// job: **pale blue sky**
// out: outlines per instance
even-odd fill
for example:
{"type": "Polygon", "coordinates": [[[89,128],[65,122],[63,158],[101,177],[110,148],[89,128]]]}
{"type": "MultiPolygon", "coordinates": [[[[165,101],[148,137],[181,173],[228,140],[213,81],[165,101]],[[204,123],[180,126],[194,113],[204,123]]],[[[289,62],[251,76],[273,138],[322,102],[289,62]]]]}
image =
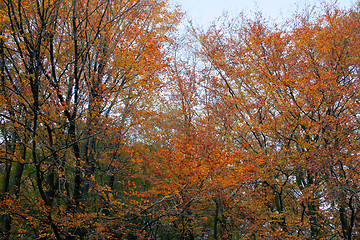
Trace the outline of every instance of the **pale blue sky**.
{"type": "MultiPolygon", "coordinates": [[[[182,6],[182,9],[188,13],[189,18],[193,19],[195,24],[204,25],[208,24],[221,14],[224,10],[234,14],[243,10],[249,14],[260,11],[263,13],[264,17],[271,18],[275,20],[279,20],[283,17],[289,17],[298,8],[302,9],[305,4],[315,4],[319,6],[323,0],[172,0],[182,6]]],[[[350,8],[357,0],[337,0],[338,4],[342,7],[350,8]]],[[[335,2],[332,0],[327,0],[324,2],[335,2]]]]}

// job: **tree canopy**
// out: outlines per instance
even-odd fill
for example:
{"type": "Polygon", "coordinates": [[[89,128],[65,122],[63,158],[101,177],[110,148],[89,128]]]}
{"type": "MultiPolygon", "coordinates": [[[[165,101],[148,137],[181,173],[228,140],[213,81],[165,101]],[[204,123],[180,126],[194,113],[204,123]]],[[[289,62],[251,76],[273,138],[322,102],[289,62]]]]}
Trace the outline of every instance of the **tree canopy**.
{"type": "Polygon", "coordinates": [[[0,4],[0,165],[1,176],[0,229],[2,239],[293,239],[358,239],[360,223],[360,95],[359,91],[360,31],[359,14],[357,8],[344,10],[334,5],[326,5],[295,15],[282,25],[269,22],[259,15],[251,19],[243,14],[233,18],[224,16],[205,29],[189,26],[186,33],[179,34],[177,28],[183,13],[166,0],[16,0],[3,0],[0,4]]]}

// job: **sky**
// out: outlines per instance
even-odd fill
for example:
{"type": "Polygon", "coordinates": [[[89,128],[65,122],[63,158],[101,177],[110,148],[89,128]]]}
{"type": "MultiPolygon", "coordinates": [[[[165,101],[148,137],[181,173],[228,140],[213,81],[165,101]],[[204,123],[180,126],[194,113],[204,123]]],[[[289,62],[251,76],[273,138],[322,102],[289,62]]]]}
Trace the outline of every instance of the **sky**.
{"type": "MultiPolygon", "coordinates": [[[[322,0],[172,0],[176,3],[181,4],[183,11],[186,11],[189,19],[192,19],[195,24],[204,26],[210,24],[217,17],[221,15],[224,10],[231,14],[235,14],[244,11],[250,14],[260,11],[264,17],[278,21],[283,18],[290,17],[296,9],[302,9],[302,6],[309,4],[315,4],[319,6],[322,0]]],[[[358,0],[337,0],[338,4],[342,7],[349,8],[358,0]]],[[[334,2],[334,0],[328,0],[325,2],[334,2]]]]}

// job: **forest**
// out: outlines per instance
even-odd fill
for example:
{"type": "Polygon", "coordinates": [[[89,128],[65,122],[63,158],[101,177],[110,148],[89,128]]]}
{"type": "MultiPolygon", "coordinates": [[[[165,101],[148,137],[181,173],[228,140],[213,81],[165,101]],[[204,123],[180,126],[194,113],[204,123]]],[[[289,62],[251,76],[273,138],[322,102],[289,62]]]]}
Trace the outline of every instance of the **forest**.
{"type": "Polygon", "coordinates": [[[0,0],[0,238],[6,240],[16,239],[61,240],[103,239],[196,240],[203,239],[256,240],[314,239],[353,240],[360,238],[360,7],[343,9],[335,4],[321,4],[298,11],[282,23],[276,23],[257,14],[250,16],[244,13],[231,17],[225,14],[206,28],[186,23],[182,9],[167,0],[0,0]],[[183,23],[188,27],[179,31],[183,23]]]}

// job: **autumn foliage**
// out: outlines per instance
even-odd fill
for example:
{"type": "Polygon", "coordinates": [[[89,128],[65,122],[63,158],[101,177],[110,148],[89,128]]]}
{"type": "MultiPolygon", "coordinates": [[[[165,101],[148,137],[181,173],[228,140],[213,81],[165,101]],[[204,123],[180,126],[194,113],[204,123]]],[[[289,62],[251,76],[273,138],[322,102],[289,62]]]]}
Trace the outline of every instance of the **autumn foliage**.
{"type": "Polygon", "coordinates": [[[241,231],[241,238],[288,239],[298,238],[303,239],[326,239],[331,236],[352,239],[357,235],[359,204],[358,200],[359,184],[357,174],[359,170],[358,147],[358,83],[358,59],[359,29],[357,14],[352,12],[344,12],[327,6],[323,13],[314,16],[308,15],[300,15],[284,29],[274,26],[269,26],[262,19],[248,20],[240,18],[232,22],[225,21],[220,27],[214,26],[197,36],[202,46],[201,55],[208,64],[209,77],[204,85],[211,92],[215,103],[208,105],[224,136],[230,136],[229,145],[237,148],[260,163],[253,173],[255,187],[237,202],[241,208],[246,207],[253,219],[245,221],[241,212],[233,211],[234,217],[241,220],[237,225],[247,224],[246,230],[241,231]],[[256,208],[250,206],[249,201],[256,204],[256,208]]]}
{"type": "Polygon", "coordinates": [[[170,10],[166,1],[113,1],[109,0],[67,1],[6,1],[1,2],[1,106],[1,166],[3,174],[1,195],[2,237],[38,239],[118,238],[126,236],[127,218],[133,213],[129,166],[128,160],[129,156],[126,144],[129,131],[142,122],[140,114],[145,114],[154,95],[162,84],[162,76],[168,61],[165,55],[168,33],[173,31],[180,15],[177,10],[170,10]]]}
{"type": "Polygon", "coordinates": [[[342,10],[333,5],[326,5],[295,15],[282,26],[270,23],[261,17],[249,18],[242,15],[232,19],[225,16],[204,30],[190,26],[185,37],[175,35],[182,13],[164,0],[131,0],[123,1],[101,0],[54,0],[20,1],[5,0],[0,3],[0,102],[1,238],[7,239],[278,239],[358,239],[360,221],[359,96],[360,23],[358,9],[342,10]]]}

